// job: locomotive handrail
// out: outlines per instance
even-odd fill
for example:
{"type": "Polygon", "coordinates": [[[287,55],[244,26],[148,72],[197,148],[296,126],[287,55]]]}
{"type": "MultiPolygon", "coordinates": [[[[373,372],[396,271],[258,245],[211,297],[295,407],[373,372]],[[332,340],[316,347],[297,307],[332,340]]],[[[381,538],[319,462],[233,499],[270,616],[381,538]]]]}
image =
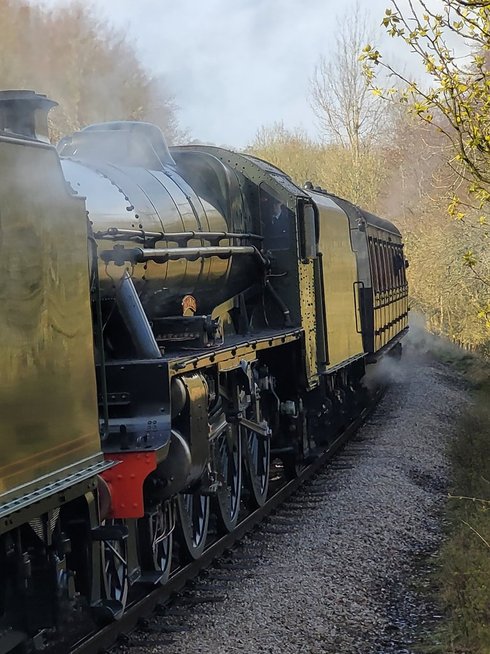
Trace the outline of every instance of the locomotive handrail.
{"type": "Polygon", "coordinates": [[[174,260],[183,258],[193,261],[201,258],[205,259],[215,256],[224,259],[239,255],[256,255],[264,266],[268,265],[267,260],[255,246],[205,246],[201,247],[152,248],[134,248],[130,249],[119,247],[101,252],[99,257],[106,263],[113,262],[118,265],[122,265],[127,262],[133,264],[151,261],[158,263],[164,263],[170,260],[174,260]]]}
{"type": "Polygon", "coordinates": [[[182,241],[186,242],[192,239],[199,239],[218,242],[224,239],[229,239],[252,240],[263,241],[263,236],[251,233],[238,233],[222,231],[198,231],[176,232],[152,232],[141,229],[134,229],[111,227],[106,230],[94,232],[94,238],[104,240],[135,240],[144,243],[147,241],[157,241],[161,240],[182,241]]]}

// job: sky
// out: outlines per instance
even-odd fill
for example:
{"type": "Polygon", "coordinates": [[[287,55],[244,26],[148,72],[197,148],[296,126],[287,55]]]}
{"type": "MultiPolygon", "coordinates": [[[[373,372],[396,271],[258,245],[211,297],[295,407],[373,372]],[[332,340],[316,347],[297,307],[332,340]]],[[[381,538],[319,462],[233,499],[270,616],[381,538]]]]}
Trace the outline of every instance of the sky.
{"type": "MultiPolygon", "coordinates": [[[[115,26],[125,31],[145,66],[152,74],[163,77],[179,108],[178,115],[180,124],[192,139],[240,148],[250,144],[260,126],[281,122],[289,129],[300,128],[314,138],[318,135],[316,119],[308,101],[310,81],[320,57],[330,58],[334,55],[336,22],[354,9],[356,0],[91,0],[95,11],[115,26]]],[[[390,0],[358,0],[361,10],[367,12],[369,27],[377,30],[390,0]]],[[[40,4],[51,6],[68,4],[71,0],[38,0],[40,4]]],[[[397,45],[389,43],[387,49],[397,45]]]]}

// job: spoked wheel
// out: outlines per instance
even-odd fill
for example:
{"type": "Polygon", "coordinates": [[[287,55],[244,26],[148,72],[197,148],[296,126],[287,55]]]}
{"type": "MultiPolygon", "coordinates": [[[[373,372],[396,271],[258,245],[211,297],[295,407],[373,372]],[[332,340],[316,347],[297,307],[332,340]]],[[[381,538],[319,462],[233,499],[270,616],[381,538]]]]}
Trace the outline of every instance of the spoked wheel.
{"type": "Polygon", "coordinates": [[[247,470],[247,486],[250,493],[250,504],[254,507],[258,507],[263,506],[266,501],[267,497],[269,481],[270,459],[270,439],[248,429],[244,428],[242,434],[242,442],[244,453],[244,458],[247,470]]]}
{"type": "Polygon", "coordinates": [[[171,503],[159,504],[153,512],[138,521],[140,556],[144,575],[149,573],[149,582],[165,584],[169,577],[172,559],[173,542],[174,511],[171,503]]]}
{"type": "Polygon", "coordinates": [[[177,496],[177,504],[178,520],[177,524],[182,548],[182,558],[185,560],[194,560],[200,557],[205,547],[207,534],[210,511],[210,500],[209,495],[204,495],[198,492],[193,493],[182,493],[177,496]]]}
{"type": "MultiPolygon", "coordinates": [[[[117,618],[121,617],[125,609],[127,601],[129,588],[128,569],[128,543],[127,538],[121,538],[116,540],[107,540],[101,542],[102,574],[106,599],[114,606],[113,614],[117,618]]],[[[106,520],[105,525],[110,526],[123,525],[125,521],[119,520],[106,520]]]]}
{"type": "Polygon", "coordinates": [[[237,524],[240,508],[242,480],[241,449],[241,441],[238,428],[228,423],[226,427],[214,441],[214,463],[218,476],[219,485],[216,496],[216,510],[218,521],[218,528],[223,532],[231,532],[237,524]]]}

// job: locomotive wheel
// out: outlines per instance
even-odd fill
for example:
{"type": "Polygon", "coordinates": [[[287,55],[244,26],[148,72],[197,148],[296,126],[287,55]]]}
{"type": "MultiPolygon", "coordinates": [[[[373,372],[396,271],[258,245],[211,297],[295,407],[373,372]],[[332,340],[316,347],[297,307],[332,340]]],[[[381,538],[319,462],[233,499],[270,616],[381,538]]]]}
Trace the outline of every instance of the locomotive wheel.
{"type": "Polygon", "coordinates": [[[218,474],[219,487],[216,496],[216,510],[218,521],[218,527],[221,532],[231,532],[237,524],[240,508],[242,480],[241,449],[241,441],[238,428],[232,425],[228,425],[216,439],[214,445],[215,468],[218,474]]]}
{"type": "Polygon", "coordinates": [[[267,497],[269,481],[270,459],[270,439],[247,429],[243,429],[242,437],[243,441],[244,458],[247,471],[247,487],[249,491],[249,503],[253,509],[265,505],[267,497]]]}
{"type": "Polygon", "coordinates": [[[209,495],[204,495],[198,492],[193,493],[182,493],[177,496],[177,505],[178,519],[177,523],[180,545],[181,543],[181,557],[184,561],[195,560],[200,557],[204,549],[206,542],[210,511],[210,500],[209,495]]]}
{"type": "MultiPolygon", "coordinates": [[[[128,569],[128,543],[127,539],[121,539],[117,540],[109,540],[101,542],[102,574],[106,599],[119,605],[116,613],[116,617],[120,617],[124,611],[127,601],[129,588],[128,569]]],[[[105,520],[105,526],[124,524],[123,520],[105,520]]]]}
{"type": "Polygon", "coordinates": [[[155,512],[148,515],[138,521],[139,540],[141,561],[144,572],[148,571],[157,574],[158,583],[165,584],[168,579],[170,572],[172,559],[173,545],[172,521],[173,513],[171,506],[160,504],[157,508],[155,512]]]}

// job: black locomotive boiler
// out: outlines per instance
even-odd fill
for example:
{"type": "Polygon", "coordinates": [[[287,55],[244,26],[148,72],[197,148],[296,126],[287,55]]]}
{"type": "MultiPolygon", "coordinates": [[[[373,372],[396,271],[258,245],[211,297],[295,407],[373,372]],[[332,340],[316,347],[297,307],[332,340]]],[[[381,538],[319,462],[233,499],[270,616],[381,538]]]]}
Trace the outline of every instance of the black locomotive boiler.
{"type": "Polygon", "coordinates": [[[90,126],[62,140],[57,150],[47,140],[47,112],[54,102],[30,91],[0,92],[0,266],[2,274],[0,325],[2,376],[0,398],[0,653],[37,650],[69,639],[83,621],[118,619],[133,589],[166,582],[177,554],[182,561],[198,558],[204,550],[211,518],[215,531],[233,531],[242,511],[263,505],[267,498],[271,460],[281,460],[286,474],[293,475],[326,447],[368,401],[363,379],[367,366],[397,347],[407,328],[407,287],[401,234],[392,224],[309,184],[299,189],[284,172],[257,158],[206,145],[168,148],[158,127],[141,122],[114,122],[90,126]]]}

